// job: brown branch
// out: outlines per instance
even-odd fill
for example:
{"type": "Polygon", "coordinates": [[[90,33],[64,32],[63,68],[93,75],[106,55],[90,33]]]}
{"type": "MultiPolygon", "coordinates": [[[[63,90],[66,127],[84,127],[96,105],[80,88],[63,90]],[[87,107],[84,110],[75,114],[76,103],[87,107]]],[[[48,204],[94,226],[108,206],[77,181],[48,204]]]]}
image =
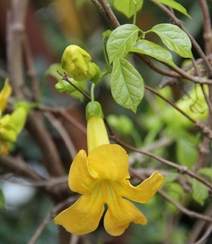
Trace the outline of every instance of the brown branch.
{"type": "Polygon", "coordinates": [[[105,12],[104,16],[107,20],[111,27],[113,29],[117,28],[120,24],[119,23],[111,8],[110,7],[110,6],[106,0],[99,0],[99,1],[101,5],[104,10],[104,14],[105,12]]]}
{"type": "Polygon", "coordinates": [[[205,41],[205,51],[206,55],[209,55],[211,52],[211,36],[212,38],[211,31],[211,24],[210,15],[207,3],[205,0],[199,0],[199,3],[202,10],[204,25],[203,24],[204,30],[204,32],[203,37],[205,41]]]}
{"type": "Polygon", "coordinates": [[[77,152],[73,143],[71,140],[71,139],[67,132],[62,125],[59,120],[56,119],[51,113],[45,112],[44,114],[48,119],[49,121],[56,130],[57,130],[65,144],[67,149],[68,149],[69,155],[70,153],[70,158],[73,159],[76,155],[77,152]]]}
{"type": "MultiPolygon", "coordinates": [[[[191,211],[187,209],[179,203],[173,199],[162,190],[160,189],[156,192],[159,194],[168,201],[172,204],[179,210],[183,213],[187,215],[192,218],[196,218],[212,223],[212,218],[205,215],[200,214],[193,211],[191,211]]],[[[131,169],[131,171],[133,174],[135,176],[140,179],[144,180],[145,179],[138,174],[137,173],[135,169],[131,169]]]]}
{"type": "Polygon", "coordinates": [[[71,197],[56,205],[46,216],[43,221],[38,228],[34,234],[31,239],[28,243],[29,244],[35,244],[37,240],[50,220],[51,220],[51,218],[56,216],[57,212],[64,208],[66,206],[70,203],[75,201],[77,199],[76,195],[75,197],[71,197]]]}
{"type": "Polygon", "coordinates": [[[42,119],[42,115],[38,112],[32,111],[29,114],[27,124],[26,126],[33,138],[37,143],[42,152],[44,159],[44,163],[46,168],[50,175],[51,176],[61,176],[65,174],[65,172],[58,152],[55,144],[45,127],[44,127],[42,119]]]}
{"type": "Polygon", "coordinates": [[[170,17],[175,23],[177,25],[188,35],[193,45],[199,54],[200,56],[204,61],[206,65],[209,70],[212,70],[212,68],[210,62],[208,61],[206,56],[197,42],[193,37],[187,30],[183,25],[181,21],[174,15],[175,14],[163,5],[163,4],[153,1],[155,4],[156,5],[170,17]]]}
{"type": "Polygon", "coordinates": [[[27,68],[27,72],[30,79],[31,85],[31,93],[33,102],[38,102],[40,100],[39,87],[39,79],[38,79],[36,71],[34,65],[32,55],[30,48],[29,42],[25,33],[23,41],[24,46],[24,51],[26,62],[27,68]]]}
{"type": "Polygon", "coordinates": [[[22,88],[24,80],[23,75],[23,58],[22,54],[23,48],[23,36],[25,27],[24,23],[27,5],[28,0],[19,1],[13,0],[9,0],[9,6],[7,14],[7,38],[7,57],[8,67],[9,79],[13,88],[14,95],[20,98],[21,98],[25,97],[23,95],[22,88]]]}
{"type": "Polygon", "coordinates": [[[64,75],[62,74],[58,71],[57,72],[62,78],[62,79],[66,81],[70,84],[85,97],[89,100],[91,100],[90,96],[78,87],[73,83],[71,82],[67,74],[65,72],[64,75]]]}
{"type": "Polygon", "coordinates": [[[212,191],[212,184],[200,176],[196,174],[192,171],[187,168],[187,166],[182,166],[170,161],[165,159],[150,152],[139,149],[136,148],[130,145],[125,143],[121,140],[119,139],[114,135],[110,137],[119,144],[123,146],[125,148],[127,148],[134,151],[150,157],[155,159],[162,163],[171,167],[177,169],[178,172],[182,174],[186,174],[196,179],[201,182],[205,185],[212,191]]]}
{"type": "Polygon", "coordinates": [[[30,179],[37,182],[38,181],[42,180],[44,179],[33,170],[20,158],[14,158],[10,156],[6,156],[4,157],[0,157],[0,168],[1,166],[5,169],[3,170],[9,170],[7,171],[12,172],[16,175],[18,175],[29,178],[30,179]]]}

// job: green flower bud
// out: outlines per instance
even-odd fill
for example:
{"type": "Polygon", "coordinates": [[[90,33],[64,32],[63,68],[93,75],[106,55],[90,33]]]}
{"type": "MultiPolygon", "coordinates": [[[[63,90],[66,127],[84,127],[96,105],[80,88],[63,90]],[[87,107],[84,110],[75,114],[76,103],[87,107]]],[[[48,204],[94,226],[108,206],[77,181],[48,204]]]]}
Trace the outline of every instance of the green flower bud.
{"type": "Polygon", "coordinates": [[[65,50],[62,56],[62,68],[65,69],[69,77],[72,78],[77,81],[83,81],[90,80],[95,83],[99,82],[101,70],[100,69],[95,63],[91,62],[91,56],[83,49],[76,45],[69,45],[65,50]]]}
{"type": "Polygon", "coordinates": [[[86,118],[87,122],[91,117],[95,116],[93,117],[96,117],[104,118],[104,116],[100,103],[96,101],[92,101],[88,103],[86,107],[86,118]]]}

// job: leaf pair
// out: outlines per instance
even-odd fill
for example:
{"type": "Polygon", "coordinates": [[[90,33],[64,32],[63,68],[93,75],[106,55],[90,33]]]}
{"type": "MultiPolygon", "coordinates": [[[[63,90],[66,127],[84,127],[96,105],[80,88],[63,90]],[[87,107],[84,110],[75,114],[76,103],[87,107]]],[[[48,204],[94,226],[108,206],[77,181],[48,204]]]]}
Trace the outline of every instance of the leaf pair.
{"type": "Polygon", "coordinates": [[[139,32],[142,32],[144,37],[148,33],[153,32],[159,36],[165,46],[179,55],[185,58],[192,58],[190,38],[177,26],[170,24],[160,24],[156,25],[150,30],[145,32],[141,31],[138,27],[132,24],[125,24],[115,29],[110,36],[107,43],[107,50],[109,62],[114,64],[111,75],[111,91],[114,99],[117,103],[125,108],[128,108],[135,112],[143,97],[144,93],[144,84],[142,76],[137,71],[128,61],[124,59],[129,53],[133,52],[143,54],[151,57],[159,61],[175,67],[175,63],[173,62],[171,53],[163,47],[147,40],[139,39],[139,32]]]}

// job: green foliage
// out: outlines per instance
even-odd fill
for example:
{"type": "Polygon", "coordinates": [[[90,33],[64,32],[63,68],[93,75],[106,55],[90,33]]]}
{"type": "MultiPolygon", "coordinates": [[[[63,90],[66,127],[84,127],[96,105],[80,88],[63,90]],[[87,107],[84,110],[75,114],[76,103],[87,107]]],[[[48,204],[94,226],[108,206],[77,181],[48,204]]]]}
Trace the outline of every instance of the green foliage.
{"type": "Polygon", "coordinates": [[[113,31],[110,36],[107,43],[107,51],[110,63],[114,62],[115,60],[120,59],[124,57],[128,54],[131,49],[133,45],[136,41],[138,37],[139,28],[137,26],[130,24],[126,24],[120,26],[113,31]]]}
{"type": "Polygon", "coordinates": [[[173,0],[151,0],[154,2],[158,2],[163,4],[176,10],[182,13],[188,17],[191,18],[191,17],[187,12],[187,11],[182,5],[177,2],[173,0]]]}
{"type": "Polygon", "coordinates": [[[131,133],[132,133],[133,129],[133,124],[132,120],[131,120],[126,116],[125,115],[117,116],[113,114],[110,114],[107,118],[107,120],[110,126],[111,126],[121,133],[127,135],[131,133]]]}
{"type": "Polygon", "coordinates": [[[119,11],[126,15],[127,18],[129,18],[133,16],[136,12],[140,10],[143,4],[143,0],[121,0],[123,1],[118,0],[114,0],[114,7],[119,11]]]}
{"type": "Polygon", "coordinates": [[[138,40],[134,45],[131,50],[131,52],[133,52],[143,54],[151,57],[160,61],[168,64],[172,66],[176,66],[174,62],[173,61],[171,53],[160,45],[154,43],[147,40],[138,40]]]}
{"type": "Polygon", "coordinates": [[[201,205],[204,205],[205,201],[209,196],[209,194],[207,186],[202,183],[199,181],[195,179],[193,179],[192,182],[192,196],[195,201],[201,205]]]}
{"type": "Polygon", "coordinates": [[[184,138],[179,138],[176,143],[176,154],[177,160],[179,163],[180,164],[186,166],[190,169],[192,168],[196,161],[198,157],[198,151],[196,146],[195,148],[195,145],[191,143],[188,139],[184,138]]]}
{"type": "Polygon", "coordinates": [[[156,24],[151,30],[145,33],[152,32],[153,32],[157,34],[161,39],[164,44],[171,50],[175,52],[182,57],[187,58],[192,58],[191,46],[191,42],[189,38],[185,32],[181,30],[178,26],[171,24],[156,24]]]}
{"type": "Polygon", "coordinates": [[[1,189],[0,190],[0,208],[4,208],[5,206],[5,201],[3,193],[1,189]]]}
{"type": "Polygon", "coordinates": [[[110,82],[112,95],[115,101],[120,105],[126,108],[130,109],[134,112],[136,112],[137,107],[140,103],[143,97],[144,93],[144,86],[143,79],[139,73],[128,61],[124,59],[122,59],[114,61],[113,65],[113,69],[111,75],[111,80],[110,82]]]}
{"type": "Polygon", "coordinates": [[[207,167],[205,167],[201,169],[198,171],[198,173],[208,177],[212,179],[212,168],[210,167],[211,168],[207,167]]]}
{"type": "MultiPolygon", "coordinates": [[[[68,82],[65,80],[63,80],[61,74],[62,76],[65,72],[65,71],[61,66],[61,64],[57,63],[50,65],[48,69],[46,70],[45,74],[45,78],[50,75],[51,76],[58,80],[58,82],[55,86],[55,88],[58,92],[63,93],[61,92],[66,92],[75,98],[77,98],[81,100],[85,99],[84,98],[83,94],[80,92],[73,86],[68,82]]],[[[78,82],[71,78],[69,78],[70,81],[81,90],[83,91],[87,91],[87,86],[86,82],[78,82]]]]}

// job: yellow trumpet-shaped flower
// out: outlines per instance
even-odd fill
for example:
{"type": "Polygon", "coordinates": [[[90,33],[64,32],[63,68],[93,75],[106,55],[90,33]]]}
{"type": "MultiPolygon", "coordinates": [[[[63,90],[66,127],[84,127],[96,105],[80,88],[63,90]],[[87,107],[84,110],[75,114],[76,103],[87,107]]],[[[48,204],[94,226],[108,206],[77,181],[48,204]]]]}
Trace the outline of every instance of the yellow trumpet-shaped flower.
{"type": "MultiPolygon", "coordinates": [[[[72,191],[79,193],[83,195],[73,205],[56,216],[54,220],[56,224],[62,225],[68,231],[77,235],[82,235],[94,231],[98,226],[101,218],[105,210],[105,204],[108,207],[105,214],[104,221],[104,226],[109,235],[118,236],[122,234],[131,222],[144,225],[148,222],[143,214],[130,200],[141,203],[147,203],[159,188],[163,182],[164,178],[160,173],[155,172],[147,179],[135,187],[129,181],[130,176],[128,170],[128,156],[125,150],[120,146],[116,144],[110,144],[103,120],[102,116],[98,112],[98,103],[94,110],[88,113],[87,133],[88,139],[88,156],[84,150],[80,150],[76,156],[71,166],[68,179],[69,186],[72,191]]],[[[93,107],[94,106],[88,106],[88,108],[93,107]]]]}
{"type": "Polygon", "coordinates": [[[19,134],[22,130],[25,124],[30,107],[27,103],[23,102],[21,102],[15,109],[11,114],[7,114],[1,118],[0,119],[0,155],[6,155],[8,152],[8,143],[10,142],[14,142],[16,141],[19,134]]]}

